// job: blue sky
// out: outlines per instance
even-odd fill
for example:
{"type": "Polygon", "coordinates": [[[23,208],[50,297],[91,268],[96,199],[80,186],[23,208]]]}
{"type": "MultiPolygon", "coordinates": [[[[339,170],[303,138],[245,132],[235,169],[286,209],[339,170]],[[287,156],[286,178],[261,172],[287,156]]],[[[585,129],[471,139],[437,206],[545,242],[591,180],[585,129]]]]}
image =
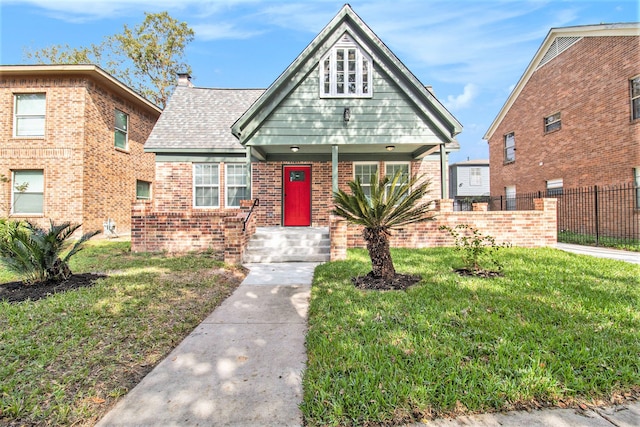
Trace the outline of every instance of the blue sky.
{"type": "MultiPolygon", "coordinates": [[[[459,138],[462,149],[451,156],[450,163],[468,159],[488,158],[488,148],[483,136],[551,28],[569,26],[639,21],[638,2],[634,0],[537,0],[531,1],[377,0],[353,1],[349,2],[355,11],[420,80],[423,84],[432,86],[437,96],[465,127],[459,138]]],[[[8,65],[25,63],[24,49],[34,50],[55,44],[68,44],[75,47],[100,42],[104,36],[120,32],[124,24],[134,26],[144,19],[143,12],[167,11],[175,18],[188,23],[197,34],[187,50],[187,61],[193,66],[193,83],[200,87],[267,88],[342,7],[345,1],[186,0],[0,0],[0,64],[8,65]]]]}

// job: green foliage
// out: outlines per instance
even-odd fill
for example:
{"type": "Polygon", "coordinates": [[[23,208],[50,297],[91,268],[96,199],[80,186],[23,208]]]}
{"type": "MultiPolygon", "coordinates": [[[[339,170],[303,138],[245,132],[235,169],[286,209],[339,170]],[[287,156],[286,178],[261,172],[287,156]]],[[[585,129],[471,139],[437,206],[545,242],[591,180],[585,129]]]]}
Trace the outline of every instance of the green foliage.
{"type": "MultiPolygon", "coordinates": [[[[31,426],[94,426],[116,402],[154,367],[229,295],[242,279],[241,271],[231,270],[211,257],[198,254],[170,257],[164,254],[131,253],[129,242],[92,240],[69,262],[74,273],[106,273],[108,277],[96,281],[93,286],[56,293],[44,299],[14,303],[0,302],[0,421],[0,425],[31,426]]],[[[0,284],[4,271],[0,265],[0,284]]]]}
{"type": "Polygon", "coordinates": [[[450,266],[458,257],[454,248],[391,249],[398,268],[425,278],[405,292],[364,292],[353,287],[350,278],[367,270],[368,259],[365,250],[349,250],[347,260],[322,264],[316,268],[311,294],[306,342],[308,361],[303,380],[303,402],[304,426],[404,425],[428,421],[434,417],[503,411],[551,405],[603,404],[598,402],[618,402],[617,398],[628,393],[633,396],[640,386],[638,358],[640,351],[640,290],[637,266],[630,263],[572,254],[550,248],[528,249],[511,247],[501,250],[501,258],[509,274],[489,281],[473,276],[462,277],[451,271],[450,266]]]}
{"type": "Polygon", "coordinates": [[[93,44],[87,47],[72,47],[68,45],[55,45],[33,52],[25,51],[24,55],[26,59],[32,59],[40,63],[69,64],[97,64],[163,109],[175,85],[178,72],[192,73],[191,67],[184,61],[184,52],[187,44],[194,40],[195,33],[188,25],[173,18],[166,12],[160,13],[145,13],[145,21],[131,29],[125,24],[122,33],[105,37],[100,44],[93,44]]]}
{"type": "Polygon", "coordinates": [[[60,281],[69,277],[71,273],[68,263],[70,258],[82,249],[82,245],[92,237],[99,233],[99,231],[84,233],[72,246],[69,241],[73,233],[82,225],[78,224],[74,225],[68,222],[56,225],[51,220],[49,231],[27,222],[25,226],[12,225],[8,227],[7,236],[0,240],[0,264],[22,277],[24,282],[32,284],[49,280],[60,281]],[[71,246],[64,256],[61,254],[71,246]]]}
{"type": "Polygon", "coordinates": [[[334,194],[334,214],[344,218],[351,223],[364,226],[363,234],[372,263],[372,272],[375,277],[382,277],[387,281],[395,276],[395,270],[389,248],[389,242],[388,237],[393,229],[432,219],[429,215],[431,203],[423,201],[431,182],[420,177],[414,176],[406,176],[402,171],[398,171],[392,178],[386,176],[379,178],[377,174],[371,175],[369,190],[371,195],[366,195],[359,178],[348,183],[351,193],[340,190],[334,194]]]}
{"type": "Polygon", "coordinates": [[[495,238],[489,235],[484,235],[473,227],[467,224],[459,224],[452,228],[444,225],[438,228],[448,231],[455,240],[456,249],[460,254],[462,260],[466,268],[472,271],[478,272],[483,270],[482,265],[494,268],[501,272],[502,266],[496,255],[499,249],[512,246],[508,243],[496,244],[495,238]]]}

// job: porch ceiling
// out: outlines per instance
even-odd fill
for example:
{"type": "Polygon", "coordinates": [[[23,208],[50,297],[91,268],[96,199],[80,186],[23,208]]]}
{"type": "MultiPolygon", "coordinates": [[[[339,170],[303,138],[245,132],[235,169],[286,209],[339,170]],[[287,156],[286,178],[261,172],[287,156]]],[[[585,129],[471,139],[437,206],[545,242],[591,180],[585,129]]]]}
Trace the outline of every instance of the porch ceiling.
{"type": "MultiPolygon", "coordinates": [[[[430,154],[438,152],[440,144],[421,144],[417,143],[411,144],[397,144],[390,143],[386,144],[337,144],[339,158],[348,158],[350,159],[365,158],[374,156],[379,158],[383,157],[387,158],[392,157],[407,159],[418,159],[430,154]],[[386,147],[394,147],[390,150],[386,147]]],[[[261,156],[268,160],[271,159],[281,158],[285,156],[288,158],[298,158],[305,161],[307,157],[330,157],[332,152],[332,145],[328,144],[299,144],[293,143],[291,144],[255,146],[248,144],[256,155],[261,156]],[[290,148],[294,146],[298,147],[298,151],[294,152],[290,148]]]]}

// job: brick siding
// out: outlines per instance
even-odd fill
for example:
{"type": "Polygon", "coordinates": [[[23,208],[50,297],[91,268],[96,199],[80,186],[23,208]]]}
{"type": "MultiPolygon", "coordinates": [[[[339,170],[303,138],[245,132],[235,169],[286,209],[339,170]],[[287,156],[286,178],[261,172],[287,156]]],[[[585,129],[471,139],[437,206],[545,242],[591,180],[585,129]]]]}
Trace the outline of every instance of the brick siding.
{"type": "MultiPolygon", "coordinates": [[[[158,112],[127,101],[104,85],[87,76],[52,76],[41,74],[21,77],[1,76],[0,82],[0,173],[10,178],[13,170],[42,168],[44,176],[44,215],[32,216],[10,215],[14,219],[25,219],[47,226],[50,218],[57,222],[68,221],[83,224],[83,231],[102,230],[102,223],[109,217],[117,223],[117,233],[128,233],[130,229],[131,203],[135,200],[137,179],[153,183],[155,176],[154,153],[143,153],[143,145],[159,116],[158,112]],[[46,93],[45,138],[13,138],[14,97],[15,93],[46,93]],[[115,108],[129,114],[129,148],[127,152],[114,149],[114,114],[115,108]]],[[[11,183],[0,184],[0,216],[9,216],[11,203],[11,183]]]]}
{"type": "Polygon", "coordinates": [[[491,196],[504,195],[506,186],[515,185],[517,194],[545,191],[547,180],[562,178],[564,188],[630,183],[633,179],[633,167],[640,167],[640,120],[631,121],[630,98],[630,79],[640,75],[640,45],[638,37],[585,37],[548,63],[535,71],[510,109],[489,140],[491,196]],[[515,163],[503,164],[503,135],[515,132],[515,163]],[[561,129],[544,134],[543,118],[561,112],[561,129]]]}
{"type": "MultiPolygon", "coordinates": [[[[411,225],[405,228],[392,231],[390,242],[391,247],[415,248],[454,246],[456,242],[447,231],[438,229],[444,225],[454,228],[457,224],[467,224],[479,230],[482,234],[494,236],[497,244],[506,243],[522,247],[536,247],[555,246],[557,242],[556,211],[556,199],[536,199],[534,211],[486,211],[486,204],[479,204],[474,211],[453,212],[453,200],[437,200],[434,211],[434,220],[411,225]]],[[[331,260],[346,259],[346,249],[353,247],[366,247],[362,234],[362,227],[347,224],[345,220],[334,216],[331,220],[331,260]]]]}

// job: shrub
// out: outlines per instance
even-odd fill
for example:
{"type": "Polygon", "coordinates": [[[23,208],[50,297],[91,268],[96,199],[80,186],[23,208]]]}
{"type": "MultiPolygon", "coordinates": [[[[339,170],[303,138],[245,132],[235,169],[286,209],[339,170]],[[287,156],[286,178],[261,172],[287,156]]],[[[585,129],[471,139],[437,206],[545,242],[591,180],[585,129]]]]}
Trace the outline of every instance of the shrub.
{"type": "Polygon", "coordinates": [[[452,228],[448,226],[440,226],[440,229],[448,231],[455,240],[456,250],[460,252],[461,259],[467,269],[474,272],[478,272],[483,271],[482,265],[490,266],[501,272],[502,266],[497,257],[497,253],[500,248],[511,247],[510,243],[496,244],[495,238],[489,235],[483,235],[475,228],[467,224],[459,224],[452,228]]]}
{"type": "Polygon", "coordinates": [[[62,258],[62,253],[71,245],[70,238],[81,225],[80,224],[72,225],[69,221],[57,225],[51,220],[49,231],[27,222],[24,226],[14,225],[7,227],[7,238],[0,238],[0,261],[6,268],[22,277],[25,283],[32,284],[47,281],[59,281],[67,279],[72,273],[67,263],[71,257],[81,250],[84,243],[100,231],[95,231],[83,234],[73,245],[62,258]]]}

